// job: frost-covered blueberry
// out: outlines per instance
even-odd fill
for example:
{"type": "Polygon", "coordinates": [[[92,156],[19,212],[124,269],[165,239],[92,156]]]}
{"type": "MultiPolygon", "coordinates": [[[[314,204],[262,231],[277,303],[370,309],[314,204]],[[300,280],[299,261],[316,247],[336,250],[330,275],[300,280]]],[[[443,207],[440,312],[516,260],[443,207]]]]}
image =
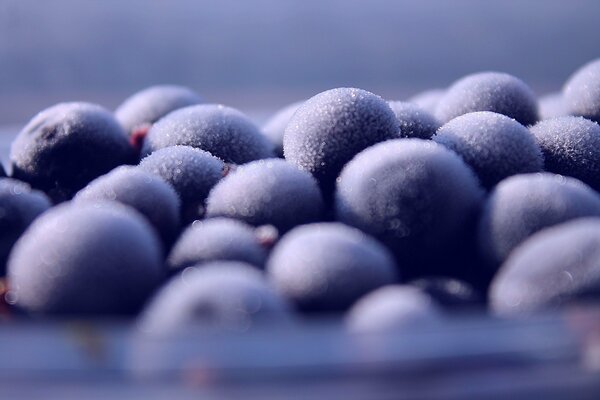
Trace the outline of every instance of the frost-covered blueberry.
{"type": "Polygon", "coordinates": [[[586,183],[596,190],[600,190],[600,125],[582,117],[567,116],[541,121],[530,129],[537,140],[543,152],[545,160],[545,169],[550,172],[577,178],[586,183]]]}
{"type": "Polygon", "coordinates": [[[351,88],[339,88],[323,92],[306,101],[294,114],[285,130],[284,139],[284,157],[293,164],[310,173],[317,179],[327,198],[333,192],[336,179],[343,166],[362,150],[374,144],[385,140],[399,137],[399,124],[389,105],[382,98],[364,90],[351,88]]]}
{"type": "Polygon", "coordinates": [[[397,270],[393,258],[386,248],[359,230],[337,223],[319,223],[297,227],[285,235],[274,248],[267,262],[267,274],[275,288],[286,298],[303,311],[319,311],[323,312],[344,311],[361,296],[383,285],[394,283],[397,279],[397,270]]]}
{"type": "Polygon", "coordinates": [[[294,317],[287,302],[269,286],[262,273],[250,265],[241,262],[217,261],[197,267],[190,267],[174,277],[158,292],[144,311],[139,322],[140,329],[148,334],[159,335],[177,333],[190,328],[198,328],[206,330],[229,331],[245,331],[255,326],[289,323],[294,317]]]}
{"type": "Polygon", "coordinates": [[[483,111],[489,111],[505,115],[514,119],[526,126],[534,124],[538,119],[538,107],[536,97],[532,91],[523,81],[509,74],[496,72],[483,72],[465,76],[454,83],[446,92],[437,105],[435,116],[442,124],[456,117],[470,112],[483,111]]]}
{"type": "Polygon", "coordinates": [[[398,101],[392,101],[388,103],[398,120],[400,127],[400,136],[404,138],[413,138],[430,139],[439,127],[439,124],[435,118],[426,111],[411,103],[398,101]]]}
{"type": "Polygon", "coordinates": [[[563,93],[568,110],[571,115],[581,116],[594,121],[600,123],[600,59],[596,59],[584,65],[576,71],[567,81],[563,89],[563,93]]]}
{"type": "Polygon", "coordinates": [[[122,166],[94,180],[74,197],[74,202],[87,202],[113,200],[132,207],[142,214],[153,226],[157,230],[167,248],[172,244],[178,234],[180,222],[180,212],[179,197],[171,186],[157,176],[133,166],[122,166]]]}
{"type": "Polygon", "coordinates": [[[304,101],[300,101],[291,104],[283,108],[270,117],[266,123],[262,127],[262,131],[269,139],[275,147],[275,152],[278,157],[283,158],[283,141],[285,129],[296,110],[304,103],[304,101]]]}
{"type": "Polygon", "coordinates": [[[161,118],[173,111],[181,108],[202,103],[205,101],[194,91],[186,87],[175,85],[155,85],[137,92],[125,100],[115,111],[115,117],[123,127],[128,134],[133,134],[136,130],[153,124],[161,118]]]}
{"type": "Polygon", "coordinates": [[[221,105],[211,104],[191,106],[174,111],[158,121],[149,130],[142,149],[142,154],[146,155],[162,148],[178,145],[185,145],[195,147],[207,151],[213,155],[229,163],[241,164],[274,156],[273,146],[270,142],[250,120],[247,116],[235,109],[221,105]]]}
{"type": "Polygon", "coordinates": [[[484,187],[490,188],[506,177],[521,173],[539,172],[544,168],[544,162],[541,150],[535,139],[528,129],[515,120],[498,113],[485,111],[464,114],[449,121],[438,130],[433,140],[441,144],[460,155],[463,159],[476,173],[484,187]]]}
{"type": "Polygon", "coordinates": [[[173,271],[178,271],[192,265],[223,260],[244,262],[259,268],[263,268],[268,255],[268,248],[271,243],[264,243],[263,238],[257,229],[240,221],[226,218],[214,218],[195,222],[184,231],[175,244],[168,257],[167,264],[173,271]]]}
{"type": "Polygon", "coordinates": [[[434,116],[438,102],[445,93],[446,89],[435,88],[437,89],[432,89],[421,92],[411,97],[407,101],[419,107],[434,116]]]}
{"type": "Polygon", "coordinates": [[[481,307],[483,303],[483,299],[479,293],[468,283],[457,279],[437,276],[439,277],[429,277],[423,278],[409,282],[409,285],[419,289],[431,296],[440,307],[450,310],[464,310],[473,309],[481,307]]]}
{"type": "Polygon", "coordinates": [[[361,298],[349,311],[346,317],[346,324],[349,331],[364,333],[380,333],[389,332],[426,325],[430,325],[441,320],[442,311],[431,296],[423,291],[408,285],[389,285],[378,289],[361,298]]]}
{"type": "Polygon", "coordinates": [[[164,277],[160,241],[147,221],[133,209],[115,202],[100,204],[79,204],[69,203],[55,207],[36,219],[15,245],[8,261],[7,270],[10,287],[10,298],[14,300],[16,306],[32,314],[55,316],[62,315],[121,315],[136,313],[164,277]]]}
{"type": "Polygon", "coordinates": [[[600,196],[588,186],[579,180],[549,173],[517,175],[506,179],[499,183],[486,200],[479,223],[479,247],[491,266],[496,267],[503,262],[517,245],[530,236],[541,229],[577,218],[589,216],[600,216],[600,196]]]}
{"type": "Polygon", "coordinates": [[[157,175],[172,186],[180,197],[183,222],[189,222],[201,218],[205,212],[205,201],[211,189],[226,173],[229,167],[219,159],[202,150],[187,146],[174,146],[158,150],[143,159],[139,165],[140,169],[157,175]]]}
{"type": "Polygon", "coordinates": [[[600,297],[600,218],[583,218],[545,229],[535,234],[518,246],[502,266],[494,279],[490,292],[491,307],[496,313],[510,315],[560,308],[575,302],[597,301],[600,297]]]}
{"type": "Polygon", "coordinates": [[[34,190],[27,184],[19,181],[8,178],[0,178],[0,278],[5,275],[6,264],[8,256],[14,244],[32,222],[36,218],[45,211],[51,207],[51,203],[44,193],[34,190]]]}
{"type": "Polygon", "coordinates": [[[364,150],[346,165],[339,178],[336,196],[336,217],[342,222],[357,227],[378,238],[396,253],[397,259],[411,276],[418,276],[430,271],[421,270],[424,265],[439,265],[441,270],[436,273],[452,274],[455,267],[448,259],[449,253],[466,242],[468,233],[472,228],[483,197],[483,192],[475,175],[458,155],[439,144],[428,140],[414,139],[399,139],[381,143],[364,150]]]}
{"type": "Polygon", "coordinates": [[[561,117],[569,115],[569,111],[565,102],[563,94],[559,92],[555,93],[551,93],[540,97],[539,102],[539,112],[540,120],[550,119],[552,118],[561,117]]]}
{"type": "Polygon", "coordinates": [[[310,174],[281,159],[268,159],[256,161],[240,166],[234,171],[229,174],[214,187],[208,196],[206,213],[206,217],[226,217],[238,219],[255,226],[264,225],[273,225],[282,233],[298,225],[318,221],[323,213],[323,203],[320,191],[316,181],[310,174]]]}
{"type": "Polygon", "coordinates": [[[28,183],[34,188],[45,191],[54,201],[62,201],[70,199],[75,193],[95,178],[122,164],[132,164],[136,157],[133,147],[129,144],[127,136],[110,112],[97,105],[80,102],[76,103],[60,103],[41,112],[32,119],[18,135],[12,144],[10,155],[13,177],[28,183]]]}

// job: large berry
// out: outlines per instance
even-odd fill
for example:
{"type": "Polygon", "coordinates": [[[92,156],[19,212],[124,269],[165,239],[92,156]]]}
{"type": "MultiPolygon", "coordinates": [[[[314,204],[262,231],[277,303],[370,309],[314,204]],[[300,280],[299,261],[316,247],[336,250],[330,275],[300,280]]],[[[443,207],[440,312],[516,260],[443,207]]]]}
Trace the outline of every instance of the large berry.
{"type": "Polygon", "coordinates": [[[142,154],[146,155],[163,148],[178,145],[185,145],[195,147],[206,151],[226,162],[240,164],[259,159],[274,157],[273,146],[270,142],[250,120],[247,116],[235,109],[221,105],[211,104],[205,104],[182,108],[171,113],[154,124],[146,136],[142,150],[142,154]]]}
{"type": "Polygon", "coordinates": [[[145,219],[133,209],[114,202],[92,204],[68,204],[57,206],[37,219],[17,242],[12,252],[7,266],[11,292],[9,297],[14,300],[16,306],[32,314],[49,315],[73,315],[86,316],[131,314],[137,312],[164,277],[160,242],[154,231],[145,219]]]}
{"type": "Polygon", "coordinates": [[[456,117],[470,112],[483,111],[489,111],[505,115],[516,120],[526,126],[534,124],[538,119],[538,112],[537,99],[533,92],[523,81],[509,74],[496,72],[484,72],[465,76],[454,83],[441,98],[436,108],[435,116],[440,122],[445,123],[456,117]]]}
{"type": "Polygon", "coordinates": [[[95,178],[122,164],[134,163],[136,155],[133,148],[129,143],[127,136],[119,124],[108,111],[97,105],[86,103],[61,103],[45,110],[35,116],[19,134],[12,145],[10,155],[14,178],[28,182],[33,187],[44,191],[55,201],[69,200],[75,193],[95,178]]]}
{"type": "Polygon", "coordinates": [[[342,311],[350,307],[354,301],[370,291],[379,287],[396,281],[398,274],[393,258],[383,246],[360,231],[338,223],[319,223],[298,227],[286,234],[275,247],[267,263],[267,273],[272,283],[281,294],[303,311],[319,311],[323,312],[342,311]]]}
{"type": "Polygon", "coordinates": [[[284,135],[284,155],[286,159],[300,168],[312,174],[320,184],[326,197],[333,191],[336,178],[343,167],[354,155],[373,144],[400,136],[398,121],[390,107],[382,98],[364,90],[351,88],[339,88],[323,92],[306,101],[296,112],[289,122],[284,135]]]}

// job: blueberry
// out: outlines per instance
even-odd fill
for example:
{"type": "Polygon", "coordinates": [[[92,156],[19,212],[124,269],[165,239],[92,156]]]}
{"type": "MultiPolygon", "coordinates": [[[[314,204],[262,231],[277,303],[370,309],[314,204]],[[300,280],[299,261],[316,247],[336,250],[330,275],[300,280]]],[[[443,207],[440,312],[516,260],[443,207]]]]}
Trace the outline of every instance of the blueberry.
{"type": "Polygon", "coordinates": [[[445,89],[430,89],[417,94],[408,99],[407,101],[419,107],[432,115],[434,115],[437,105],[442,97],[445,93],[445,89]]]}
{"type": "Polygon", "coordinates": [[[207,217],[219,216],[239,219],[255,226],[268,224],[276,227],[280,232],[284,232],[298,225],[318,221],[323,213],[323,203],[318,185],[312,176],[306,172],[298,169],[293,165],[281,159],[266,159],[252,162],[241,166],[229,174],[212,189],[207,200],[207,217]]]}
{"type": "Polygon", "coordinates": [[[380,143],[363,151],[347,164],[339,178],[336,199],[336,216],[340,221],[364,230],[378,238],[396,253],[399,265],[405,268],[407,275],[418,276],[430,271],[423,270],[424,265],[440,265],[441,271],[435,271],[443,274],[454,273],[456,265],[450,262],[450,253],[467,241],[467,235],[472,228],[483,197],[483,192],[474,174],[458,155],[435,142],[418,139],[400,139],[380,143]]]}
{"type": "Polygon", "coordinates": [[[137,312],[162,279],[164,273],[160,243],[152,228],[143,217],[134,210],[114,201],[102,204],[77,204],[69,203],[55,207],[36,219],[15,245],[8,262],[7,268],[11,291],[17,307],[33,314],[46,315],[122,315],[137,312]]]}
{"type": "Polygon", "coordinates": [[[228,167],[222,161],[205,151],[187,146],[174,146],[158,150],[143,159],[139,165],[140,169],[157,175],[172,186],[179,196],[181,202],[182,218],[186,223],[202,217],[205,211],[205,201],[212,187],[226,174],[228,167]]]}
{"type": "Polygon", "coordinates": [[[220,261],[205,264],[198,268],[191,267],[174,277],[157,293],[142,315],[139,323],[142,330],[153,335],[162,335],[181,332],[188,328],[198,327],[206,330],[229,331],[244,331],[256,325],[260,326],[287,323],[291,321],[292,315],[289,305],[269,286],[260,271],[245,263],[228,261],[220,261]]]}
{"type": "Polygon", "coordinates": [[[0,165],[0,177],[5,177],[7,176],[3,165],[1,163],[0,165]]]}
{"type": "Polygon", "coordinates": [[[490,188],[506,177],[520,173],[539,172],[544,168],[544,162],[540,148],[535,139],[528,129],[515,120],[503,115],[492,112],[484,111],[464,114],[449,121],[439,129],[433,140],[445,146],[460,155],[467,164],[475,171],[484,187],[490,188]]]}
{"type": "Polygon", "coordinates": [[[368,294],[362,298],[351,308],[346,317],[346,325],[350,331],[365,333],[380,333],[393,332],[408,328],[429,325],[438,322],[441,318],[442,311],[431,297],[426,293],[416,288],[406,285],[390,285],[378,289],[368,294]]]}
{"type": "Polygon", "coordinates": [[[569,111],[565,102],[564,97],[562,93],[558,92],[559,93],[551,93],[541,97],[539,100],[539,108],[540,120],[550,119],[552,118],[561,117],[569,115],[569,111]]]}
{"type": "Polygon", "coordinates": [[[166,247],[170,246],[178,234],[180,221],[180,209],[178,196],[172,187],[160,178],[137,167],[123,166],[115,169],[107,174],[97,178],[75,196],[74,201],[79,202],[86,202],[108,200],[113,200],[132,207],[149,220],[162,239],[166,247]]]}
{"type": "Polygon", "coordinates": [[[143,145],[142,154],[147,155],[159,149],[176,145],[186,145],[202,149],[223,160],[230,163],[240,164],[259,159],[274,157],[273,145],[245,115],[239,111],[222,105],[206,104],[187,107],[174,111],[154,124],[148,132],[143,145]]]}
{"type": "Polygon", "coordinates": [[[268,254],[268,244],[261,241],[261,237],[257,229],[240,221],[226,218],[214,218],[202,221],[197,221],[187,228],[179,238],[168,256],[167,263],[170,269],[179,271],[189,266],[196,264],[225,260],[245,262],[259,268],[263,268],[268,254]]]}
{"type": "Polygon", "coordinates": [[[468,75],[455,82],[446,92],[437,105],[435,116],[440,122],[445,123],[456,117],[470,112],[483,111],[489,111],[503,114],[516,120],[526,126],[534,124],[538,119],[538,111],[537,100],[531,89],[521,80],[511,75],[497,72],[485,72],[468,75]]]}
{"type": "Polygon", "coordinates": [[[564,98],[569,112],[573,115],[581,116],[594,121],[600,123],[600,59],[596,59],[584,65],[571,76],[566,83],[563,89],[564,98]]]}
{"type": "Polygon", "coordinates": [[[496,313],[510,315],[560,308],[575,302],[597,301],[600,297],[600,218],[583,218],[545,229],[533,235],[516,248],[500,269],[493,282],[490,293],[491,307],[496,313]]]}
{"type": "Polygon", "coordinates": [[[8,256],[14,244],[32,222],[36,218],[45,211],[51,207],[49,199],[41,192],[32,189],[28,184],[8,178],[0,178],[0,277],[5,276],[5,269],[8,256]]]}
{"type": "Polygon", "coordinates": [[[430,139],[439,127],[439,124],[433,116],[419,107],[413,104],[408,102],[393,101],[388,103],[396,116],[400,125],[400,136],[406,138],[413,138],[430,139]]]}
{"type": "Polygon", "coordinates": [[[441,307],[448,310],[456,311],[474,309],[481,307],[484,300],[480,295],[469,283],[452,278],[444,277],[427,277],[409,282],[411,286],[415,287],[431,296],[436,302],[441,307]]]}
{"type": "Polygon", "coordinates": [[[128,134],[132,134],[137,129],[146,125],[152,125],[161,118],[173,111],[185,107],[203,103],[203,99],[196,93],[190,89],[182,86],[174,85],[157,85],[149,87],[134,94],[125,100],[115,111],[115,116],[128,134]]]}
{"type": "Polygon", "coordinates": [[[487,199],[479,223],[479,245],[482,252],[491,266],[496,267],[505,260],[513,249],[524,240],[539,230],[576,218],[600,215],[600,196],[585,184],[578,180],[549,173],[517,175],[506,179],[499,183],[487,199]]]}
{"type": "Polygon", "coordinates": [[[275,288],[302,311],[315,311],[328,312],[345,310],[361,296],[376,288],[396,281],[397,270],[391,254],[376,241],[358,230],[336,223],[319,223],[298,227],[283,236],[273,250],[267,262],[267,274],[275,288]]]}
{"type": "Polygon", "coordinates": [[[262,127],[262,131],[269,139],[275,147],[275,152],[278,157],[283,158],[283,143],[284,131],[290,120],[299,107],[303,104],[304,101],[300,101],[289,105],[276,112],[262,127]]]}
{"type": "Polygon", "coordinates": [[[284,154],[286,159],[300,168],[311,173],[317,179],[327,199],[334,189],[335,181],[342,168],[355,154],[376,143],[389,139],[399,137],[399,124],[391,108],[382,98],[364,90],[349,88],[339,88],[323,92],[306,101],[297,111],[290,120],[284,134],[284,154]]]}
{"type": "Polygon", "coordinates": [[[135,153],[128,141],[127,136],[111,113],[96,104],[81,103],[62,103],[49,108],[36,115],[19,134],[12,145],[10,155],[14,178],[27,182],[34,188],[45,191],[54,201],[63,201],[70,198],[93,179],[106,173],[117,166],[135,162],[135,153]]]}
{"type": "Polygon", "coordinates": [[[581,117],[566,116],[542,121],[530,128],[531,131],[537,140],[543,152],[545,160],[545,167],[547,171],[569,176],[582,180],[596,190],[600,190],[600,125],[592,121],[581,117]]]}

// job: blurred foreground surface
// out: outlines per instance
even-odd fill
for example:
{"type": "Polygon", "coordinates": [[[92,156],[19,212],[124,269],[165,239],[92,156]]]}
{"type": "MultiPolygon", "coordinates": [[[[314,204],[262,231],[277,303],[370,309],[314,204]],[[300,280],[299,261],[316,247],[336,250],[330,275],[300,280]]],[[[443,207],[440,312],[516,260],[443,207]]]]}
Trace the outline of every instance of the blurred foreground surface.
{"type": "Polygon", "coordinates": [[[335,321],[314,321],[286,330],[252,330],[242,333],[213,334],[191,330],[169,338],[151,339],[130,325],[119,323],[69,322],[52,324],[14,323],[0,326],[0,398],[34,398],[89,399],[124,398],[132,399],[197,398],[291,399],[401,399],[405,398],[442,399],[527,399],[600,398],[600,309],[591,309],[574,309],[559,315],[538,316],[525,320],[504,321],[495,319],[466,317],[447,321],[444,325],[426,329],[404,331],[394,335],[350,335],[335,321]]]}

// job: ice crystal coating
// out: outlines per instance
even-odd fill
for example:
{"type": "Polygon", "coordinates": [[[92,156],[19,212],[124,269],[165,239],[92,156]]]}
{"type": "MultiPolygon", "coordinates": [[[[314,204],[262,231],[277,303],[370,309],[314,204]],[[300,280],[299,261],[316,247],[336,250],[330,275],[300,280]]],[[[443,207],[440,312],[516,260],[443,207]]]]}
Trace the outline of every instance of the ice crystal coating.
{"type": "Polygon", "coordinates": [[[498,184],[487,199],[483,209],[479,225],[479,244],[482,251],[492,266],[497,266],[504,261],[518,244],[539,230],[548,227],[577,218],[589,216],[600,216],[600,196],[587,185],[576,179],[548,173],[517,175],[506,179],[498,184]]]}
{"type": "Polygon", "coordinates": [[[382,98],[364,90],[352,88],[337,88],[320,93],[308,100],[298,109],[289,122],[284,135],[284,155],[286,159],[300,168],[310,173],[316,178],[323,190],[326,197],[334,190],[335,180],[343,167],[355,155],[364,149],[374,144],[385,140],[399,137],[399,124],[391,108],[382,98]]]}
{"type": "Polygon", "coordinates": [[[273,225],[282,233],[298,225],[317,221],[321,218],[323,211],[323,202],[319,188],[313,177],[308,173],[281,159],[268,159],[256,161],[240,166],[236,170],[229,174],[212,189],[207,200],[207,217],[213,217],[218,216],[239,219],[254,226],[265,225],[273,225]]]}
{"type": "Polygon", "coordinates": [[[596,59],[586,64],[576,71],[567,81],[563,89],[563,93],[566,105],[570,114],[584,117],[594,121],[600,123],[600,59],[596,59]]]}
{"type": "Polygon", "coordinates": [[[10,282],[11,298],[15,299],[16,306],[33,314],[52,315],[86,315],[90,316],[131,314],[137,312],[164,276],[160,243],[154,231],[146,220],[133,209],[115,202],[91,204],[79,204],[69,203],[55,207],[39,217],[16,243],[10,256],[7,269],[10,282]]]}
{"type": "Polygon", "coordinates": [[[384,285],[394,283],[397,278],[397,269],[390,253],[378,242],[358,230],[339,223],[318,223],[298,227],[286,234],[275,247],[267,263],[267,274],[275,288],[302,311],[343,311],[350,307],[353,302],[370,291],[384,285]]]}
{"type": "Polygon", "coordinates": [[[483,111],[490,111],[505,115],[514,119],[526,126],[534,124],[538,119],[538,111],[537,100],[533,92],[523,81],[509,74],[496,72],[483,72],[465,76],[454,83],[446,92],[437,105],[435,116],[442,124],[456,117],[470,112],[483,111]]]}
{"type": "Polygon", "coordinates": [[[207,151],[213,155],[229,163],[241,164],[274,156],[273,146],[270,142],[250,120],[247,116],[235,109],[221,105],[211,104],[203,104],[182,108],[174,111],[158,121],[150,128],[144,142],[141,154],[146,155],[162,148],[178,145],[185,145],[195,147],[207,151]]]}
{"type": "Polygon", "coordinates": [[[490,301],[493,311],[502,314],[522,314],[531,312],[558,308],[576,300],[581,301],[600,298],[600,218],[583,218],[542,230],[523,242],[510,256],[496,275],[490,290],[490,301]]]}
{"type": "Polygon", "coordinates": [[[433,139],[461,156],[466,163],[474,170],[484,187],[491,188],[504,178],[521,173],[539,172],[544,168],[544,162],[539,145],[529,130],[515,120],[500,114],[485,111],[464,114],[451,120],[440,128],[433,139]]]}
{"type": "Polygon", "coordinates": [[[10,155],[14,178],[27,182],[34,188],[45,191],[54,201],[62,201],[70,199],[75,193],[95,178],[122,164],[132,164],[136,157],[133,147],[129,144],[127,136],[110,112],[97,105],[79,102],[80,103],[62,103],[51,107],[37,114],[18,135],[12,145],[10,155]]]}
{"type": "Polygon", "coordinates": [[[161,118],[173,111],[180,108],[203,103],[203,99],[196,93],[190,89],[182,86],[174,85],[155,85],[147,88],[135,93],[124,101],[115,111],[115,117],[129,135],[137,128],[146,124],[152,125],[161,118]]]}
{"type": "Polygon", "coordinates": [[[567,116],[541,121],[530,129],[541,147],[545,160],[545,169],[550,172],[573,177],[581,180],[595,189],[600,191],[600,125],[587,119],[580,117],[567,116]]]}

